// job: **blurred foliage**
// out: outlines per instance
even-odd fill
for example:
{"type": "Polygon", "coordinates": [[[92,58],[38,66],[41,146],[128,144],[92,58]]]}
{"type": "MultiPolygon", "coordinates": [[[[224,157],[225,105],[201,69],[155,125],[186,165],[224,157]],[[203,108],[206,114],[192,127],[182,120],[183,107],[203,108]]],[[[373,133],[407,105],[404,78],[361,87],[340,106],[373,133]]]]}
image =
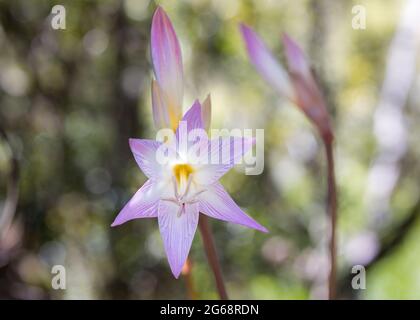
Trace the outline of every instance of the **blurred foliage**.
{"type": "MultiPolygon", "coordinates": [[[[396,28],[404,1],[390,0],[332,1],[248,0],[155,1],[164,7],[171,18],[181,42],[185,69],[186,87],[185,109],[197,98],[202,99],[210,92],[213,100],[212,128],[265,128],[265,167],[262,176],[246,176],[238,170],[228,174],[221,180],[237,203],[271,231],[268,235],[212,219],[212,226],[230,297],[238,299],[297,299],[322,298],[325,293],[326,259],[325,164],[322,146],[309,123],[295,107],[282,100],[261,80],[248,62],[238,28],[241,20],[254,27],[283,62],[280,34],[285,31],[304,47],[327,96],[336,131],[337,176],[339,188],[339,271],[341,298],[420,298],[420,281],[418,245],[420,235],[418,219],[412,219],[407,228],[398,228],[417,209],[420,149],[418,142],[420,114],[418,107],[419,96],[414,93],[420,82],[416,79],[406,107],[409,146],[401,164],[401,178],[391,200],[391,211],[379,224],[370,213],[366,200],[368,175],[377,147],[372,126],[373,115],[378,102],[388,49],[396,28]],[[367,290],[350,290],[351,265],[367,263],[367,290]],[[360,3],[367,8],[367,30],[351,29],[352,7],[360,3]],[[396,245],[387,248],[387,236],[397,238],[396,245]]],[[[150,86],[152,75],[149,51],[151,17],[157,4],[150,0],[60,1],[66,8],[66,30],[52,30],[50,11],[56,1],[2,0],[0,8],[0,118],[20,161],[20,195],[18,208],[13,223],[0,240],[0,298],[59,299],[122,298],[126,299],[187,298],[184,280],[173,278],[164,254],[156,219],[134,220],[115,229],[109,226],[120,209],[145,180],[132,157],[128,145],[128,137],[154,138],[154,130],[151,115],[150,86]],[[67,271],[67,290],[51,290],[51,266],[63,264],[67,271]]],[[[193,263],[192,276],[199,298],[218,298],[198,232],[190,255],[193,263]]],[[[0,147],[0,201],[4,201],[10,151],[2,141],[0,147]]]]}

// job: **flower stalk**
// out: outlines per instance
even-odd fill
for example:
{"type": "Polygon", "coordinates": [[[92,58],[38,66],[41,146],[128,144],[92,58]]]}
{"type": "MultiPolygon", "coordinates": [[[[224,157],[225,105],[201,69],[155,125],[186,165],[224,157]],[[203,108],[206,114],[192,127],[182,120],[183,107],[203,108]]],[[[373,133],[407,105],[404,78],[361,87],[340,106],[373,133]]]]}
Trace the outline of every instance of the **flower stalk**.
{"type": "Polygon", "coordinates": [[[211,231],[210,226],[208,222],[208,218],[204,215],[200,215],[199,226],[201,234],[204,247],[207,257],[208,261],[213,273],[220,299],[223,300],[228,300],[228,297],[223,278],[220,264],[211,231]]]}
{"type": "Polygon", "coordinates": [[[329,251],[330,269],[328,279],[328,299],[332,300],[336,299],[336,236],[337,214],[337,197],[335,175],[335,170],[333,150],[333,140],[325,138],[323,139],[327,161],[327,212],[330,220],[329,227],[329,251]]]}
{"type": "Polygon", "coordinates": [[[191,258],[189,257],[188,257],[184,265],[182,270],[182,274],[184,278],[187,292],[187,296],[189,300],[197,300],[197,293],[195,289],[194,284],[192,273],[192,267],[193,267],[191,258]]]}

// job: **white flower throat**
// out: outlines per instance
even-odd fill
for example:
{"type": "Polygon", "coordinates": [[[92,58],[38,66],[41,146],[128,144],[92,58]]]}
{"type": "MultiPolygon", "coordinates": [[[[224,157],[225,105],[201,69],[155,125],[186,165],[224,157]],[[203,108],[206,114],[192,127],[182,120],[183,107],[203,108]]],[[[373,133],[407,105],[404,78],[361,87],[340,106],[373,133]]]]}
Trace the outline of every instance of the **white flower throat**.
{"type": "Polygon", "coordinates": [[[186,204],[194,204],[198,202],[198,195],[206,191],[206,189],[202,189],[198,191],[192,192],[192,186],[195,169],[191,165],[183,163],[184,164],[177,164],[173,166],[173,174],[172,179],[174,191],[174,197],[166,198],[161,199],[164,201],[168,201],[174,203],[179,206],[179,211],[178,209],[177,216],[179,217],[186,212],[185,208],[186,204]]]}

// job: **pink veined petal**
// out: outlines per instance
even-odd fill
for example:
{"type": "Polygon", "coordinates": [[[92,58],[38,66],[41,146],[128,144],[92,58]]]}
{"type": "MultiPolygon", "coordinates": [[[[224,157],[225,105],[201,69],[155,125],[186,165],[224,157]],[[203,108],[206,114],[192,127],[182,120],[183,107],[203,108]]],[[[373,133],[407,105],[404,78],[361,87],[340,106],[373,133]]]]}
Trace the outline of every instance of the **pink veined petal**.
{"type": "MultiPolygon", "coordinates": [[[[235,137],[221,137],[210,140],[208,147],[207,164],[200,165],[195,173],[195,181],[202,185],[208,185],[212,184],[218,180],[235,165],[239,163],[242,158],[252,147],[255,142],[255,138],[235,137]]],[[[205,161],[201,160],[201,164],[205,161]]]]}
{"type": "Polygon", "coordinates": [[[162,165],[157,162],[156,155],[157,151],[163,144],[157,141],[145,139],[137,139],[129,138],[129,144],[136,161],[140,168],[147,177],[153,180],[157,179],[161,176],[162,172],[162,165]]]}
{"type": "Polygon", "coordinates": [[[311,108],[317,108],[322,97],[314,78],[312,72],[310,65],[304,53],[297,43],[290,38],[287,34],[284,34],[282,38],[285,49],[285,53],[289,69],[297,96],[298,104],[302,104],[304,101],[304,108],[309,110],[311,108]],[[310,101],[315,100],[317,101],[310,101]]]}
{"type": "Polygon", "coordinates": [[[329,139],[332,137],[332,130],[330,124],[329,117],[324,98],[315,80],[309,63],[300,47],[288,36],[284,34],[283,39],[283,43],[285,47],[285,51],[291,77],[294,87],[296,95],[296,103],[303,111],[313,123],[317,126],[320,131],[322,136],[329,139]]]}
{"type": "Polygon", "coordinates": [[[294,99],[294,91],[287,73],[281,65],[277,61],[256,33],[249,27],[241,23],[240,28],[241,32],[246,45],[247,51],[250,59],[253,64],[262,77],[276,90],[285,97],[293,101],[294,99]]]}
{"type": "MultiPolygon", "coordinates": [[[[195,100],[193,104],[190,108],[184,115],[181,121],[185,123],[187,127],[187,133],[195,129],[203,129],[202,113],[202,109],[201,105],[198,100],[195,100]]],[[[177,132],[179,131],[178,129],[177,132]]]]}
{"type": "Polygon", "coordinates": [[[179,210],[180,206],[172,202],[160,200],[159,204],[158,215],[158,220],[160,231],[162,237],[165,250],[171,270],[176,279],[178,277],[187,258],[197,226],[199,217],[199,208],[198,203],[190,204],[185,204],[185,211],[179,214],[179,210]]]}
{"type": "Polygon", "coordinates": [[[151,52],[154,69],[157,80],[165,96],[169,113],[172,128],[175,129],[178,122],[182,115],[183,83],[183,73],[182,56],[179,42],[171,22],[164,10],[160,7],[158,7],[153,17],[151,31],[151,52]]]}
{"type": "Polygon", "coordinates": [[[159,84],[154,80],[152,80],[152,101],[153,117],[156,128],[167,128],[171,127],[169,117],[168,108],[165,99],[164,94],[160,88],[159,84]]]}
{"type": "Polygon", "coordinates": [[[156,184],[151,181],[152,180],[147,180],[144,185],[140,188],[130,200],[124,207],[118,215],[112,224],[113,227],[124,223],[130,220],[140,218],[153,218],[158,216],[158,203],[160,196],[160,192],[157,191],[156,184]]]}
{"type": "Polygon", "coordinates": [[[193,153],[193,146],[209,139],[206,132],[203,128],[202,116],[201,105],[197,99],[193,104],[191,108],[187,111],[182,119],[179,123],[179,125],[176,131],[176,149],[181,158],[188,158],[187,154],[192,151],[193,153]],[[194,141],[190,140],[194,138],[194,141]]]}
{"type": "Polygon", "coordinates": [[[282,38],[285,49],[285,52],[288,64],[289,69],[291,73],[297,73],[301,75],[306,79],[312,78],[311,71],[310,67],[305,56],[305,55],[299,46],[285,33],[282,38]]]}
{"type": "Polygon", "coordinates": [[[264,232],[268,232],[268,230],[242,211],[239,207],[229,195],[220,183],[217,182],[207,188],[207,191],[199,195],[199,211],[213,218],[241,225],[264,232]]]}

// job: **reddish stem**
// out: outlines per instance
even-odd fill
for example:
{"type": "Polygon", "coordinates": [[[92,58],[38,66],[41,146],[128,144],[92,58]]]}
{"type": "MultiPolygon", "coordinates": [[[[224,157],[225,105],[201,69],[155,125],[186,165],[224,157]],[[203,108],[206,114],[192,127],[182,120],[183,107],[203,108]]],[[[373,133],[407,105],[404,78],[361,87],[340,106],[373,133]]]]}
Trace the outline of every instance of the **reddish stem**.
{"type": "Polygon", "coordinates": [[[327,211],[330,218],[329,231],[330,239],[329,246],[330,270],[328,280],[328,299],[331,300],[336,299],[336,234],[337,212],[337,200],[336,187],[333,150],[333,142],[332,138],[324,138],[324,142],[326,155],[327,159],[327,167],[328,175],[327,182],[328,186],[327,207],[327,211]]]}
{"type": "Polygon", "coordinates": [[[200,213],[199,225],[201,233],[204,246],[208,260],[208,261],[213,272],[218,292],[221,300],[228,300],[228,297],[223,279],[221,268],[214,243],[207,217],[200,213]]]}
{"type": "Polygon", "coordinates": [[[193,278],[192,275],[192,261],[190,257],[188,257],[184,265],[182,270],[182,274],[185,280],[185,283],[187,291],[187,295],[189,300],[196,300],[197,298],[197,292],[195,291],[193,278]]]}

